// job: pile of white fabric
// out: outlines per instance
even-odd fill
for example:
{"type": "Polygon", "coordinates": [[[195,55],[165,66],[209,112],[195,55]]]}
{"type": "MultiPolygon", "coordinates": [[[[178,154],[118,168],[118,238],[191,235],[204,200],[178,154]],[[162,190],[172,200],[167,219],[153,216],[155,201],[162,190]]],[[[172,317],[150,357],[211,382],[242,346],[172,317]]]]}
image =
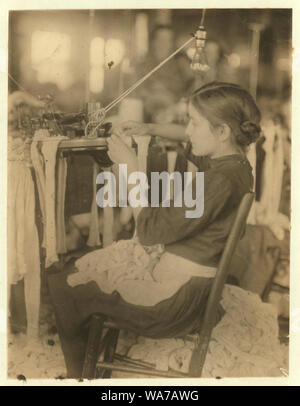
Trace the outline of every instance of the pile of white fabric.
{"type": "Polygon", "coordinates": [[[143,247],[136,238],[128,240],[121,240],[103,249],[96,250],[84,256],[76,261],[75,265],[78,271],[77,273],[73,274],[68,277],[68,284],[73,287],[80,284],[84,284],[92,280],[97,282],[102,291],[109,294],[113,292],[122,281],[127,280],[153,280],[151,272],[158,261],[163,249],[161,245],[156,245],[149,247],[143,247]]]}
{"type": "MultiPolygon", "coordinates": [[[[223,294],[222,305],[226,312],[222,319],[213,331],[202,375],[204,377],[269,377],[286,375],[288,367],[288,349],[285,345],[281,345],[278,338],[278,325],[276,309],[271,305],[262,302],[258,295],[252,293],[231,285],[226,285],[223,294]]],[[[139,337],[137,343],[130,348],[128,355],[132,358],[155,364],[157,369],[166,370],[170,368],[182,372],[187,373],[194,344],[192,341],[180,339],[162,339],[158,340],[139,337]]]]}
{"type": "MultiPolygon", "coordinates": [[[[202,376],[208,378],[223,377],[271,377],[287,375],[288,365],[288,346],[279,344],[277,314],[275,309],[271,304],[263,303],[257,295],[234,286],[226,285],[223,294],[222,305],[226,312],[219,324],[214,328],[207,355],[202,376]]],[[[8,355],[8,377],[15,379],[19,376],[29,379],[51,379],[66,375],[64,360],[58,337],[44,333],[38,342],[30,340],[23,334],[9,336],[8,355]]],[[[172,369],[187,373],[194,344],[191,340],[175,339],[151,339],[143,337],[138,337],[133,333],[126,331],[122,331],[118,342],[117,353],[126,354],[132,358],[155,364],[156,368],[160,370],[172,369]]],[[[114,372],[113,377],[124,377],[119,372],[114,372]]]]}

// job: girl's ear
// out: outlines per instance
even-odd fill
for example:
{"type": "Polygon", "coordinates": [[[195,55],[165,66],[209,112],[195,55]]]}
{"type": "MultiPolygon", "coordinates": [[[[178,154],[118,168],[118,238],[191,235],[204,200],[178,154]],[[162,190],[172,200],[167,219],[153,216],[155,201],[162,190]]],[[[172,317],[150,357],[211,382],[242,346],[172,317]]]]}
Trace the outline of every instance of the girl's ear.
{"type": "Polygon", "coordinates": [[[229,140],[231,136],[231,128],[225,123],[223,124],[221,124],[218,128],[218,134],[220,138],[220,141],[223,142],[229,140]]]}

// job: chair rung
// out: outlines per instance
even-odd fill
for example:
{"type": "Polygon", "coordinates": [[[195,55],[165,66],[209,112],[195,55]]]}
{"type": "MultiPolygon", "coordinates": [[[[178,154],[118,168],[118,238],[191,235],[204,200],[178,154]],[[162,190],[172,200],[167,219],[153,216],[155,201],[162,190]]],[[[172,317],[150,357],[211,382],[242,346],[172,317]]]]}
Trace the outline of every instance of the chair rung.
{"type": "Polygon", "coordinates": [[[150,368],[155,369],[155,364],[153,364],[138,360],[135,360],[125,356],[123,356],[119,354],[115,354],[114,357],[115,360],[118,361],[131,364],[136,366],[139,367],[150,368]]]}
{"type": "Polygon", "coordinates": [[[198,338],[198,334],[188,334],[188,335],[180,337],[183,340],[194,343],[196,342],[198,338]]]}
{"type": "Polygon", "coordinates": [[[150,369],[134,367],[127,367],[125,366],[108,363],[102,362],[97,363],[97,368],[101,368],[122,372],[136,374],[155,376],[161,377],[178,378],[187,378],[188,376],[187,374],[179,373],[181,372],[167,371],[159,371],[154,369],[150,369]]]}

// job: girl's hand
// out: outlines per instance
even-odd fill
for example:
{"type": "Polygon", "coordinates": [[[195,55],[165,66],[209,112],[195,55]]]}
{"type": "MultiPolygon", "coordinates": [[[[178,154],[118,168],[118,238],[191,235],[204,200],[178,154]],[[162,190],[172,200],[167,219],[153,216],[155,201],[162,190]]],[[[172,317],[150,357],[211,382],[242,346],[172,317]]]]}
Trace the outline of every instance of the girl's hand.
{"type": "Polygon", "coordinates": [[[138,169],[137,157],[134,149],[130,147],[124,142],[120,136],[114,134],[107,140],[109,150],[108,155],[112,161],[118,164],[127,164],[128,168],[128,172],[137,171],[138,169]]]}
{"type": "Polygon", "coordinates": [[[141,136],[150,135],[150,124],[143,123],[132,121],[128,121],[124,122],[114,130],[117,135],[124,136],[141,136]]]}

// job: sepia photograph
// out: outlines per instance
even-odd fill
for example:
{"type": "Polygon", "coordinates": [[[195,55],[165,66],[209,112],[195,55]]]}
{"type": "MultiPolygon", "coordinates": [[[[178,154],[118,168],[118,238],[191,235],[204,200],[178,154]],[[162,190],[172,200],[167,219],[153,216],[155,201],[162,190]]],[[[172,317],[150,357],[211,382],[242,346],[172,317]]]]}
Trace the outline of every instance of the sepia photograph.
{"type": "Polygon", "coordinates": [[[202,8],[198,8],[50,9],[8,10],[7,180],[6,317],[7,380],[89,381],[146,379],[173,382],[177,379],[206,378],[288,378],[290,374],[290,273],[293,8],[202,8]]]}

